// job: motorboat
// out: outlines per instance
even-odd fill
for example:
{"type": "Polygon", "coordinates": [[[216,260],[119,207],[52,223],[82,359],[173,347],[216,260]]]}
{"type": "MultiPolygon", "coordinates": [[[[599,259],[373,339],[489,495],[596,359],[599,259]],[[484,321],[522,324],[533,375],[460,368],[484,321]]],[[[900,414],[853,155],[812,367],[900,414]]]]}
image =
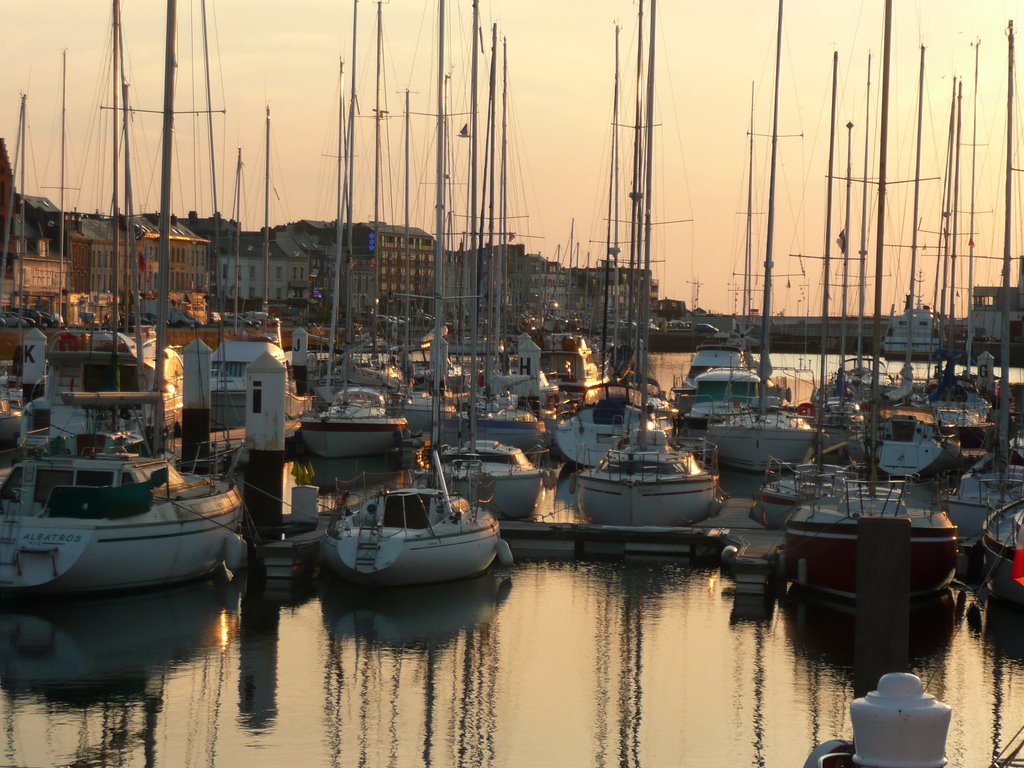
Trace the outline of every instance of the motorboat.
{"type": "Polygon", "coordinates": [[[956,467],[961,459],[959,441],[954,430],[942,430],[935,414],[931,409],[908,406],[901,406],[879,411],[881,430],[877,456],[878,469],[890,476],[899,477],[909,476],[928,477],[956,467]]]}
{"type": "MultiPolygon", "coordinates": [[[[742,407],[751,407],[757,404],[759,396],[760,377],[754,372],[745,368],[726,367],[709,369],[693,378],[694,387],[688,398],[690,407],[683,416],[685,427],[692,429],[705,429],[711,424],[734,413],[742,407]]],[[[770,404],[778,406],[777,400],[770,404]]]]}
{"type": "Polygon", "coordinates": [[[639,428],[631,438],[618,447],[608,450],[596,467],[583,469],[578,473],[579,505],[581,511],[589,521],[596,524],[620,526],[680,526],[691,525],[709,517],[715,509],[719,494],[717,471],[713,462],[713,451],[701,440],[680,447],[670,444],[664,432],[655,430],[642,435],[639,428]]]}
{"type": "Polygon", "coordinates": [[[328,458],[347,458],[363,456],[383,455],[399,446],[402,432],[407,428],[406,418],[389,413],[383,393],[373,388],[352,386],[337,393],[333,402],[326,410],[312,410],[304,413],[300,419],[300,433],[304,446],[315,455],[328,458]]]}
{"type": "Polygon", "coordinates": [[[801,587],[846,599],[856,599],[858,530],[859,520],[869,516],[906,519],[910,522],[909,584],[911,597],[935,593],[947,587],[955,575],[958,541],[957,528],[943,512],[909,507],[905,497],[904,481],[870,482],[848,478],[835,486],[835,493],[812,496],[796,508],[785,524],[785,566],[787,578],[801,587]]]}
{"type": "Polygon", "coordinates": [[[68,402],[63,395],[72,393],[152,392],[156,376],[156,339],[144,339],[140,352],[135,338],[127,334],[102,331],[64,330],[49,336],[45,355],[49,370],[44,383],[43,394],[23,407],[20,431],[22,442],[28,447],[42,447],[50,440],[58,438],[68,440],[71,452],[77,452],[75,445],[78,435],[94,435],[110,432],[134,432],[138,441],[142,440],[145,426],[153,423],[156,405],[161,402],[165,429],[174,430],[181,422],[183,382],[183,364],[180,355],[173,349],[164,349],[162,362],[164,387],[162,395],[153,395],[152,401],[144,404],[135,418],[122,419],[118,410],[108,412],[109,419],[104,423],[97,423],[98,414],[80,401],[68,402]]]}
{"type": "Polygon", "coordinates": [[[450,488],[463,496],[488,503],[501,518],[520,519],[532,517],[544,486],[554,484],[553,470],[537,467],[522,449],[493,440],[478,439],[472,443],[466,443],[444,451],[441,455],[450,488]]]}
{"type": "Polygon", "coordinates": [[[439,458],[434,450],[432,468],[423,484],[374,493],[353,508],[346,506],[330,523],[321,546],[321,561],[341,578],[354,583],[373,586],[399,586],[442,582],[473,577],[486,571],[501,551],[503,560],[511,562],[511,553],[500,538],[498,522],[492,513],[481,504],[471,505],[465,498],[449,494],[439,458]]]}
{"type": "Polygon", "coordinates": [[[239,489],[232,481],[182,475],[165,459],[145,458],[123,452],[82,456],[53,453],[31,457],[15,466],[0,488],[0,593],[15,595],[68,595],[158,588],[206,577],[226,564],[235,568],[242,544],[238,534],[242,503],[239,489]]]}

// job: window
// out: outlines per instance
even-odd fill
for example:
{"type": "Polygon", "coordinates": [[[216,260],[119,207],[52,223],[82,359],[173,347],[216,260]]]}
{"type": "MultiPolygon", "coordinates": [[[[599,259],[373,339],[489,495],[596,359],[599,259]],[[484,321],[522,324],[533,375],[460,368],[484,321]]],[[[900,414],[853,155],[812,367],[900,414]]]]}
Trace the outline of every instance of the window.
{"type": "Polygon", "coordinates": [[[33,500],[38,503],[44,503],[48,500],[51,490],[57,486],[68,486],[72,484],[73,470],[53,469],[40,469],[37,475],[33,500]]]}
{"type": "Polygon", "coordinates": [[[281,266],[277,266],[275,271],[276,279],[280,280],[282,277],[282,268],[281,266]]]}
{"type": "Polygon", "coordinates": [[[23,468],[20,466],[15,466],[0,490],[0,498],[7,500],[19,500],[21,491],[23,476],[23,468]]]}
{"type": "Polygon", "coordinates": [[[93,487],[105,487],[113,485],[114,475],[112,471],[92,470],[79,470],[77,474],[77,485],[93,487]]]}

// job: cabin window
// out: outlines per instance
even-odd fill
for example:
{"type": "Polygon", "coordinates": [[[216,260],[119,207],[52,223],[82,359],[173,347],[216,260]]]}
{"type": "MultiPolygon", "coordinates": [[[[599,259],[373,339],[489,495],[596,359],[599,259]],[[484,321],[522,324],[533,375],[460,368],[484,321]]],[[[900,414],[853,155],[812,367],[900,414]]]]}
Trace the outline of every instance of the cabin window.
{"type": "Polygon", "coordinates": [[[0,498],[7,500],[18,500],[20,497],[20,492],[23,480],[23,470],[21,466],[15,466],[0,490],[0,498]]]}
{"type": "Polygon", "coordinates": [[[68,486],[72,485],[74,471],[61,469],[40,469],[37,475],[33,499],[36,503],[45,504],[49,497],[51,490],[57,486],[68,486]]]}
{"type": "Polygon", "coordinates": [[[123,486],[133,484],[135,483],[134,477],[128,472],[122,472],[121,479],[121,485],[123,486]]]}
{"type": "Polygon", "coordinates": [[[79,469],[77,475],[77,485],[93,487],[105,487],[112,486],[114,482],[114,474],[112,471],[100,470],[83,470],[79,469]]]}

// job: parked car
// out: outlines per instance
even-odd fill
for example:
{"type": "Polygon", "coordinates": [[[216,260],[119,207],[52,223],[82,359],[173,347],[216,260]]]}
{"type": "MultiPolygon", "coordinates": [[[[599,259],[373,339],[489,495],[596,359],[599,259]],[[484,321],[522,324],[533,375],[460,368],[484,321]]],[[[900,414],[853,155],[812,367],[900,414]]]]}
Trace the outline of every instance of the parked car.
{"type": "Polygon", "coordinates": [[[715,335],[720,333],[719,328],[707,323],[695,323],[693,326],[693,332],[698,335],[715,335]]]}
{"type": "Polygon", "coordinates": [[[220,325],[222,320],[221,314],[217,311],[210,311],[207,313],[208,319],[208,325],[220,325]]]}
{"type": "Polygon", "coordinates": [[[36,325],[35,321],[29,317],[16,311],[6,311],[2,313],[6,327],[21,327],[25,328],[32,327],[36,325]]]}
{"type": "Polygon", "coordinates": [[[196,328],[201,324],[198,319],[188,314],[172,309],[168,318],[168,324],[173,327],[179,327],[196,328]]]}

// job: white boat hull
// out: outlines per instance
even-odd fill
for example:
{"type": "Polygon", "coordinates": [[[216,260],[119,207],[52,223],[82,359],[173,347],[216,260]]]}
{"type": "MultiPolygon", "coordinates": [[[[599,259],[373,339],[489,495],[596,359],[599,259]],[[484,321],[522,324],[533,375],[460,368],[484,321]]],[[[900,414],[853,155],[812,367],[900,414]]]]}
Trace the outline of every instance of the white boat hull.
{"type": "Polygon", "coordinates": [[[623,526],[687,526],[705,519],[710,515],[716,497],[715,479],[709,475],[681,481],[622,482],[588,473],[579,475],[579,506],[584,515],[595,524],[623,526]]]}
{"type": "Polygon", "coordinates": [[[472,577],[484,572],[497,556],[499,533],[497,521],[489,515],[479,515],[476,524],[468,524],[460,530],[438,533],[425,529],[385,528],[381,530],[379,546],[372,560],[360,554],[360,529],[354,529],[337,538],[327,537],[321,547],[322,561],[344,580],[368,586],[399,586],[449,581],[472,577]]]}
{"type": "MultiPolygon", "coordinates": [[[[485,476],[493,481],[493,496],[488,505],[503,519],[525,519],[532,516],[540,498],[542,487],[542,471],[538,469],[520,470],[502,474],[489,472],[484,468],[485,476]]],[[[452,491],[468,498],[477,484],[467,479],[464,473],[453,473],[449,479],[449,486],[452,491]]]]}
{"type": "Polygon", "coordinates": [[[312,418],[302,420],[300,424],[300,434],[305,448],[314,455],[326,458],[347,458],[384,455],[400,446],[401,434],[406,422],[402,419],[335,421],[312,418]]]}
{"type": "Polygon", "coordinates": [[[241,513],[241,495],[236,488],[221,494],[187,502],[161,502],[157,498],[148,513],[120,519],[82,519],[10,516],[0,522],[0,593],[75,594],[119,591],[158,587],[203,578],[223,566],[229,547],[237,545],[236,533],[241,513]]]}
{"type": "Polygon", "coordinates": [[[718,447],[718,460],[722,465],[741,470],[762,472],[766,470],[772,458],[788,463],[803,463],[813,445],[815,431],[807,429],[774,428],[745,424],[734,425],[719,424],[709,426],[707,439],[718,447]]]}

